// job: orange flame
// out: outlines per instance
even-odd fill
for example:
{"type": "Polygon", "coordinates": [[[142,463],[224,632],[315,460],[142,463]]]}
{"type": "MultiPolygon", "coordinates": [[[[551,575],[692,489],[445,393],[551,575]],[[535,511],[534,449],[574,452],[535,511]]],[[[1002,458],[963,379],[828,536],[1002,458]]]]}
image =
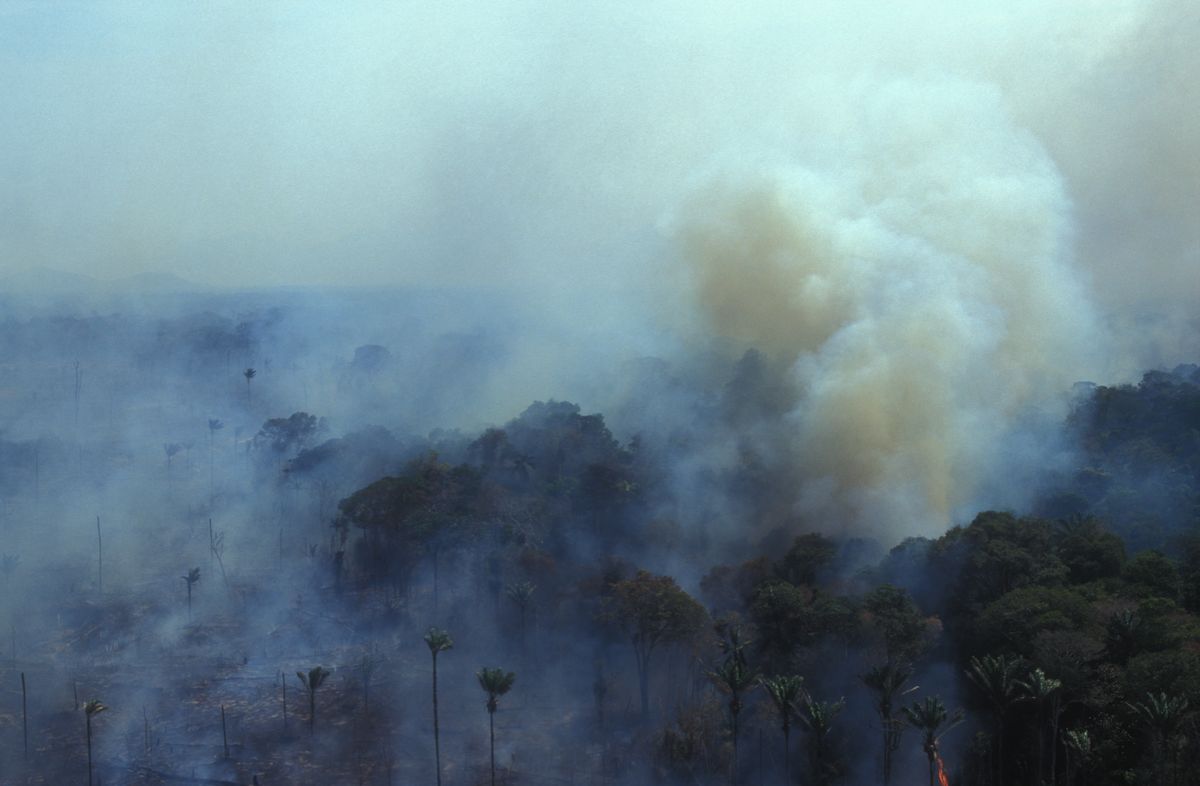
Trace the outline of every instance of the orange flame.
{"type": "Polygon", "coordinates": [[[936,756],[937,771],[937,775],[939,786],[949,786],[949,780],[944,768],[944,763],[940,756],[936,756]]]}

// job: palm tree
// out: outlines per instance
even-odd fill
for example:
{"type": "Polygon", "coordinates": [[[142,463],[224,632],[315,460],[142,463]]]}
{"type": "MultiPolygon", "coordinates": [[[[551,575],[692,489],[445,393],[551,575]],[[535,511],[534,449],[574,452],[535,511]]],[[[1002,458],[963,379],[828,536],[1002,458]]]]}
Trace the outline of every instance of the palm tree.
{"type": "Polygon", "coordinates": [[[987,655],[971,658],[965,675],[979,690],[990,705],[993,713],[995,731],[994,747],[996,783],[1006,783],[1004,776],[1004,738],[1008,712],[1014,704],[1025,699],[1018,676],[1023,666],[1022,660],[1018,657],[1010,657],[1006,655],[987,655]]]}
{"type": "Polygon", "coordinates": [[[518,606],[520,617],[520,641],[522,653],[524,652],[527,611],[531,603],[533,594],[536,589],[536,584],[526,581],[508,584],[506,588],[506,595],[518,606]]]}
{"type": "Polygon", "coordinates": [[[807,697],[803,685],[803,676],[791,675],[760,679],[761,685],[767,693],[780,717],[781,727],[784,737],[784,758],[785,784],[790,784],[790,731],[792,720],[797,717],[799,710],[798,704],[807,697]]]}
{"type": "Polygon", "coordinates": [[[803,708],[799,717],[811,735],[810,759],[815,783],[824,784],[830,781],[828,755],[828,739],[834,719],[845,707],[845,700],[831,701],[818,701],[806,696],[803,704],[803,708]]]}
{"type": "Polygon", "coordinates": [[[1177,781],[1177,747],[1172,744],[1172,738],[1190,715],[1188,711],[1189,703],[1185,696],[1169,696],[1164,693],[1155,694],[1147,693],[1145,702],[1127,703],[1151,734],[1154,748],[1154,766],[1157,783],[1162,786],[1168,782],[1168,770],[1172,782],[1177,781]]]}
{"type": "Polygon", "coordinates": [[[187,588],[188,610],[189,621],[192,615],[192,586],[200,580],[200,569],[197,567],[189,570],[188,574],[185,575],[181,578],[186,582],[187,588]]]}
{"type": "Polygon", "coordinates": [[[1088,731],[1083,729],[1072,729],[1064,731],[1064,745],[1066,752],[1066,786],[1073,786],[1078,769],[1086,766],[1091,756],[1093,748],[1091,739],[1088,731]]]}
{"type": "Polygon", "coordinates": [[[1049,735],[1051,742],[1051,756],[1049,766],[1051,781],[1056,771],[1057,725],[1059,712],[1061,681],[1047,676],[1040,668],[1034,668],[1026,679],[1018,683],[1024,689],[1027,698],[1037,703],[1039,712],[1038,745],[1038,780],[1044,782],[1046,728],[1049,727],[1049,735]]]}
{"type": "Polygon", "coordinates": [[[898,749],[904,723],[894,715],[894,701],[898,695],[902,696],[917,688],[903,689],[912,673],[912,668],[906,665],[889,661],[885,664],[871,669],[861,676],[863,683],[875,694],[876,708],[881,720],[882,734],[882,778],[884,784],[890,784],[893,754],[898,749]]]}
{"type": "Polygon", "coordinates": [[[242,373],[246,379],[247,385],[247,403],[249,404],[251,400],[251,380],[256,376],[257,372],[254,368],[246,368],[242,373]]]}
{"type": "Polygon", "coordinates": [[[489,715],[489,726],[491,757],[491,785],[495,786],[495,756],[494,733],[494,714],[497,708],[498,698],[506,694],[511,688],[515,681],[516,675],[512,672],[506,672],[500,668],[489,668],[485,667],[476,673],[480,686],[488,694],[487,707],[489,715]]]}
{"type": "Polygon", "coordinates": [[[908,723],[923,734],[922,745],[929,761],[929,786],[947,786],[949,780],[946,779],[938,745],[942,736],[963,721],[961,709],[952,715],[948,713],[940,698],[932,696],[926,698],[923,703],[915,702],[910,706],[904,707],[903,711],[908,723]]]}
{"type": "Polygon", "coordinates": [[[310,736],[312,735],[315,727],[315,698],[317,690],[320,686],[331,673],[331,672],[320,666],[312,668],[307,674],[301,671],[296,672],[299,679],[308,692],[309,696],[310,712],[310,736]]]}
{"type": "Polygon", "coordinates": [[[721,648],[725,653],[725,661],[713,671],[708,672],[708,677],[721,690],[730,696],[730,730],[733,734],[733,765],[731,779],[736,786],[738,781],[738,717],[742,712],[742,694],[754,685],[758,675],[746,663],[745,652],[746,642],[742,641],[742,633],[737,625],[719,623],[716,629],[726,635],[721,641],[721,648]]]}
{"type": "Polygon", "coordinates": [[[83,707],[85,714],[87,747],[88,761],[88,779],[89,786],[93,783],[92,774],[93,769],[92,758],[92,740],[91,721],[93,716],[109,709],[98,700],[92,699],[86,702],[83,707]]]}
{"type": "Polygon", "coordinates": [[[453,640],[446,631],[431,627],[423,637],[431,653],[433,670],[432,677],[433,728],[435,741],[435,763],[437,771],[437,785],[441,786],[440,753],[440,738],[438,714],[437,675],[437,656],[441,652],[453,649],[453,640]]]}

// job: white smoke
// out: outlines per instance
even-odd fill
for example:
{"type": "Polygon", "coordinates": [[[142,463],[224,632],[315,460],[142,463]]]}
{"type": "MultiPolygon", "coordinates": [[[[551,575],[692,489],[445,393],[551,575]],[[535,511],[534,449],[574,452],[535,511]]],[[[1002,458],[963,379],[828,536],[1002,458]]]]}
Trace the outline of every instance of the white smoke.
{"type": "Polygon", "coordinates": [[[1031,406],[1058,408],[1072,383],[1091,374],[1098,345],[1097,321],[1072,257],[1071,206],[1056,168],[1035,138],[1015,124],[997,89],[974,81],[940,78],[857,81],[840,103],[828,104],[806,122],[811,135],[796,148],[820,153],[777,157],[773,165],[727,166],[707,179],[671,222],[711,329],[744,345],[758,347],[791,366],[797,396],[788,426],[797,447],[796,512],[825,529],[845,524],[897,534],[941,531],[956,513],[982,503],[977,493],[1006,460],[1013,424],[1031,406]]]}

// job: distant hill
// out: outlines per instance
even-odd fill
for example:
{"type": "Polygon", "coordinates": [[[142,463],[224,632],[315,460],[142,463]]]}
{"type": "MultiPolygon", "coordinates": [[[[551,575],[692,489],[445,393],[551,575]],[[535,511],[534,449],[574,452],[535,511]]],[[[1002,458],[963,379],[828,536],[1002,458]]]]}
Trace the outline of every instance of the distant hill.
{"type": "Polygon", "coordinates": [[[63,296],[105,296],[129,294],[188,292],[204,290],[205,287],[170,273],[146,272],[114,279],[102,279],[83,274],[69,272],[46,267],[33,267],[0,279],[0,294],[37,294],[63,296]]]}

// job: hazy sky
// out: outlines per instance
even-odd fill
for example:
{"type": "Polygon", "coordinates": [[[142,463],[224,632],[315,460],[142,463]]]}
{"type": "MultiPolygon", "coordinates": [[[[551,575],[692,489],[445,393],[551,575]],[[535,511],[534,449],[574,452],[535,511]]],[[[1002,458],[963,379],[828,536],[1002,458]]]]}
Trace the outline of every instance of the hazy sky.
{"type": "Polygon", "coordinates": [[[230,3],[139,2],[0,3],[0,273],[40,265],[110,277],[145,271],[171,272],[206,284],[505,282],[542,288],[642,282],[671,262],[661,223],[702,174],[723,162],[794,156],[816,158],[852,107],[850,86],[880,75],[961,77],[997,90],[1014,121],[1048,150],[1076,207],[1079,250],[1102,295],[1196,293],[1197,99],[1193,46],[1200,29],[1195,3],[1126,0],[987,3],[770,2],[230,3]]]}

